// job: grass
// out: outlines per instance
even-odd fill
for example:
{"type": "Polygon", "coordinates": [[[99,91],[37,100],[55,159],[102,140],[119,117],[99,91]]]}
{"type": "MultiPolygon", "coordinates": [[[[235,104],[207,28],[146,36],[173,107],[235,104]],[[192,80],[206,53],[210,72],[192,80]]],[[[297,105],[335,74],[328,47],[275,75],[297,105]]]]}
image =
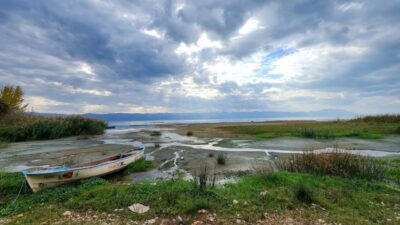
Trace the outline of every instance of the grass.
{"type": "Polygon", "coordinates": [[[128,164],[127,168],[124,170],[128,173],[140,172],[152,169],[157,168],[157,164],[153,161],[143,160],[145,159],[140,159],[129,165],[128,164]]]}
{"type": "Polygon", "coordinates": [[[320,175],[332,175],[346,177],[355,177],[369,179],[383,179],[385,172],[386,166],[375,159],[368,157],[353,154],[336,150],[336,151],[329,153],[325,153],[303,152],[303,154],[294,154],[285,159],[278,160],[276,164],[277,164],[278,169],[291,172],[310,173],[320,175]]]}
{"type": "Polygon", "coordinates": [[[9,145],[7,144],[9,143],[0,141],[0,150],[1,148],[5,148],[9,145]]]}
{"type": "Polygon", "coordinates": [[[71,185],[65,185],[34,194],[25,191],[14,204],[10,205],[18,191],[23,177],[15,174],[1,173],[0,186],[1,195],[0,210],[0,218],[24,213],[24,217],[15,217],[11,224],[18,224],[29,223],[29,217],[34,216],[32,222],[39,224],[45,221],[55,220],[66,210],[83,213],[91,210],[98,213],[117,214],[122,218],[138,220],[159,217],[169,217],[193,215],[200,209],[206,209],[226,218],[235,217],[238,213],[250,224],[263,217],[264,212],[273,213],[287,212],[294,215],[300,208],[303,213],[310,213],[315,214],[326,221],[347,224],[365,224],[388,223],[386,219],[390,219],[394,225],[400,199],[399,192],[387,186],[384,182],[376,180],[368,180],[357,178],[344,178],[336,176],[321,176],[299,173],[278,172],[266,175],[243,175],[237,183],[228,184],[222,187],[208,187],[201,190],[191,182],[178,179],[154,182],[144,182],[136,184],[112,184],[100,178],[95,178],[71,185]],[[151,206],[150,211],[142,215],[134,214],[127,210],[127,207],[134,203],[139,203],[151,206]],[[116,212],[113,210],[121,208],[125,210],[116,212]],[[239,204],[231,204],[235,199],[239,204]],[[55,209],[45,214],[50,208],[55,209]],[[259,194],[266,191],[265,195],[259,194]]]}
{"type": "Polygon", "coordinates": [[[19,122],[0,125],[0,141],[5,142],[15,142],[35,140],[39,140],[54,139],[63,137],[85,135],[93,135],[102,134],[106,127],[106,123],[98,120],[75,116],[77,117],[59,117],[51,118],[34,116],[19,122]]]}
{"type": "Polygon", "coordinates": [[[344,137],[352,137],[366,139],[378,139],[390,134],[400,134],[400,114],[394,115],[386,115],[361,117],[349,120],[319,121],[283,121],[264,123],[257,123],[231,126],[231,125],[221,126],[217,128],[239,135],[245,135],[263,139],[273,138],[286,136],[320,139],[328,139],[344,137]]]}

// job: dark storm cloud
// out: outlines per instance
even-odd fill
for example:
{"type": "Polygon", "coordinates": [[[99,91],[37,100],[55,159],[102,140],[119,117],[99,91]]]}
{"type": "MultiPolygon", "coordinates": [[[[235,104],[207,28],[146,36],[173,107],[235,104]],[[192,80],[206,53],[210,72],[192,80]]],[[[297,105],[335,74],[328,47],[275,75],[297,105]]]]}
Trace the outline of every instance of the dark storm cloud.
{"type": "MultiPolygon", "coordinates": [[[[50,111],[91,111],[98,112],[138,110],[146,107],[169,111],[213,111],[268,110],[308,106],[352,109],[366,106],[372,97],[378,101],[386,100],[392,102],[389,110],[400,110],[396,96],[400,96],[400,24],[400,1],[328,1],[306,0],[284,1],[255,1],[241,0],[213,1],[209,0],[199,1],[170,0],[160,1],[99,1],[95,0],[75,1],[38,0],[34,1],[0,1],[0,84],[13,84],[22,86],[33,104],[42,104],[42,109],[50,111]],[[303,67],[295,74],[274,74],[270,72],[275,61],[292,55],[288,67],[303,67]],[[198,41],[205,34],[218,48],[198,41]],[[256,21],[248,31],[241,33],[241,28],[250,20],[256,21]],[[298,89],[299,96],[288,97],[284,94],[298,89]],[[176,52],[181,45],[189,49],[183,53],[176,52]],[[262,64],[254,71],[249,68],[255,63],[262,64]],[[284,54],[273,55],[283,49],[291,49],[284,54]],[[244,63],[240,68],[229,68],[236,63],[244,63]],[[335,93],[343,93],[345,98],[335,98],[335,93]],[[257,54],[264,59],[258,62],[254,58],[257,54]],[[218,75],[218,71],[233,73],[218,75]],[[221,65],[214,65],[223,58],[221,65]],[[306,61],[314,57],[315,61],[306,61]],[[322,97],[314,94],[321,93],[322,97]]],[[[374,110],[365,107],[364,111],[374,110]]]]}

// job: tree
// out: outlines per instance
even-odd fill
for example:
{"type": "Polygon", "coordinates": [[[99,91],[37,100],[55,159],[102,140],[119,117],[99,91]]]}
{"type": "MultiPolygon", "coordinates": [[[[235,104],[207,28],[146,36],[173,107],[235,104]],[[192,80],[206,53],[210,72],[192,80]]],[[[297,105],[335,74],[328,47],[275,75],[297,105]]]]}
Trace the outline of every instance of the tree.
{"type": "Polygon", "coordinates": [[[8,113],[9,109],[8,105],[6,104],[0,99],[0,118],[8,113]]]}
{"type": "Polygon", "coordinates": [[[16,86],[6,85],[0,91],[0,101],[2,105],[7,105],[3,107],[8,110],[6,111],[10,110],[14,112],[24,112],[28,105],[24,103],[24,93],[21,87],[20,86],[16,86]]]}

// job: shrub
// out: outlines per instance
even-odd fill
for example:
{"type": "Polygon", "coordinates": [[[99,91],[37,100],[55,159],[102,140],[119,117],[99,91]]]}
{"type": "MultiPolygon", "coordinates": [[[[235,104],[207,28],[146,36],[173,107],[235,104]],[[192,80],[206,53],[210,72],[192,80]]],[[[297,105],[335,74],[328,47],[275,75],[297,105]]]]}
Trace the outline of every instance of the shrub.
{"type": "Polygon", "coordinates": [[[208,186],[210,186],[214,187],[215,185],[216,178],[216,174],[211,174],[209,171],[207,164],[205,164],[198,169],[194,171],[194,176],[193,174],[195,187],[196,187],[201,191],[202,191],[206,190],[208,186]]]}
{"type": "Polygon", "coordinates": [[[161,136],[161,132],[159,131],[151,131],[150,134],[150,136],[161,136]]]}
{"type": "Polygon", "coordinates": [[[303,172],[321,175],[332,175],[346,177],[357,177],[369,179],[382,179],[384,176],[385,166],[379,163],[375,160],[369,157],[362,156],[336,150],[334,152],[328,153],[318,153],[307,151],[302,154],[292,154],[289,158],[277,161],[277,165],[278,169],[293,172],[303,172]]]}
{"type": "Polygon", "coordinates": [[[227,158],[225,154],[223,153],[219,153],[216,160],[218,165],[225,165],[227,161],[227,158]]]}
{"type": "Polygon", "coordinates": [[[400,125],[395,131],[396,134],[400,134],[400,125]]]}
{"type": "Polygon", "coordinates": [[[214,153],[209,153],[208,156],[209,157],[211,158],[214,157],[214,153]]]}
{"type": "Polygon", "coordinates": [[[300,135],[301,136],[307,138],[316,138],[317,136],[317,132],[315,130],[311,129],[302,129],[299,131],[300,135]]]}
{"type": "Polygon", "coordinates": [[[189,136],[193,136],[193,132],[191,131],[187,131],[186,135],[189,136]]]}

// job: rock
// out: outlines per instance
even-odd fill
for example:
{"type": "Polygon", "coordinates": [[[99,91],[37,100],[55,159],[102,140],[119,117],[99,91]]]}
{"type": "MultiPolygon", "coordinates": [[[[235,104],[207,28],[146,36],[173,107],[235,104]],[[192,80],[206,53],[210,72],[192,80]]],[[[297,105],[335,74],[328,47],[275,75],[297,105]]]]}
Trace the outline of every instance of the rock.
{"type": "Polygon", "coordinates": [[[178,216],[177,219],[178,221],[182,222],[183,220],[181,216],[178,216]]]}
{"type": "Polygon", "coordinates": [[[265,190],[265,191],[260,192],[261,197],[262,196],[267,196],[265,195],[269,192],[265,190]]]}
{"type": "Polygon", "coordinates": [[[236,219],[236,223],[239,224],[241,223],[241,220],[240,219],[236,219]]]}
{"type": "Polygon", "coordinates": [[[234,204],[238,204],[239,202],[237,200],[233,200],[232,204],[233,203],[234,204]]]}
{"type": "Polygon", "coordinates": [[[17,217],[22,217],[24,215],[22,214],[18,214],[17,217]]]}
{"type": "Polygon", "coordinates": [[[201,209],[197,211],[199,212],[197,213],[202,214],[206,214],[209,212],[205,209],[201,209]]]}
{"type": "Polygon", "coordinates": [[[146,206],[139,203],[136,203],[128,207],[130,211],[141,214],[146,212],[151,208],[148,206],[146,206]]]}
{"type": "Polygon", "coordinates": [[[61,215],[65,216],[69,216],[68,217],[72,216],[72,212],[70,211],[66,211],[61,215]]]}
{"type": "Polygon", "coordinates": [[[201,221],[195,221],[190,225],[201,225],[204,223],[201,221]]]}
{"type": "Polygon", "coordinates": [[[244,205],[248,205],[248,202],[246,201],[245,200],[244,205]]]}
{"type": "Polygon", "coordinates": [[[207,219],[211,222],[214,222],[215,221],[214,217],[211,217],[211,216],[207,219]]]}
{"type": "Polygon", "coordinates": [[[155,218],[145,221],[144,225],[145,224],[152,224],[156,223],[157,218],[155,218]]]}

